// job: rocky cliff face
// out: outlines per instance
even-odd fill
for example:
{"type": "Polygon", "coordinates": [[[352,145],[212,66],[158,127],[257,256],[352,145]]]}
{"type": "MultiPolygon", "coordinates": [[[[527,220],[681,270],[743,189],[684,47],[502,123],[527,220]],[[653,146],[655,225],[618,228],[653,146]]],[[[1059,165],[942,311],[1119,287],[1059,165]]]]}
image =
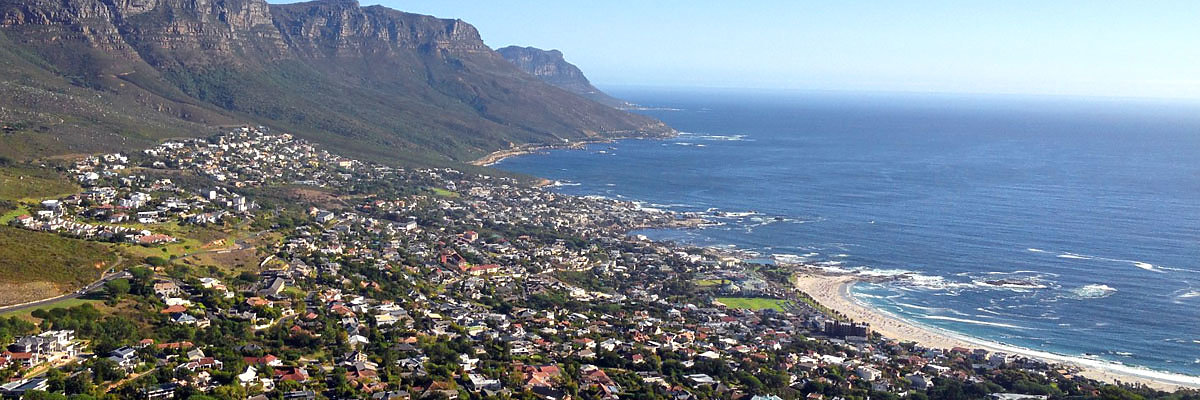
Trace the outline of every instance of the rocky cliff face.
{"type": "MultiPolygon", "coordinates": [[[[650,118],[615,110],[558,89],[519,70],[483,43],[477,30],[466,22],[401,12],[380,6],[362,7],[354,0],[323,0],[304,3],[271,5],[262,0],[0,0],[0,37],[18,48],[0,54],[23,68],[40,68],[39,74],[54,74],[73,85],[121,97],[153,111],[193,123],[243,119],[291,130],[316,141],[375,156],[462,160],[515,144],[614,136],[670,134],[673,130],[650,118]]],[[[564,88],[576,93],[596,92],[581,73],[557,56],[562,65],[531,59],[546,76],[563,77],[564,88]],[[566,82],[583,82],[572,88],[566,82]]],[[[0,70],[0,81],[27,78],[32,72],[8,74],[0,70]]]]}
{"type": "Polygon", "coordinates": [[[133,59],[139,58],[139,52],[152,49],[197,52],[225,56],[224,61],[228,61],[235,51],[253,48],[258,50],[273,49],[269,54],[279,57],[284,46],[278,34],[273,28],[269,5],[260,0],[48,0],[16,1],[4,0],[0,2],[0,25],[15,33],[28,43],[48,45],[54,44],[69,45],[82,43],[96,49],[133,59]]]}
{"type": "Polygon", "coordinates": [[[559,50],[544,50],[533,47],[508,46],[497,50],[505,59],[522,70],[533,75],[550,84],[600,103],[615,107],[629,107],[633,104],[612,97],[594,87],[578,67],[566,61],[559,50]]]}
{"type": "Polygon", "coordinates": [[[380,6],[361,8],[355,1],[326,1],[272,6],[272,14],[277,27],[293,50],[310,55],[315,55],[324,52],[331,56],[361,56],[385,54],[393,55],[405,50],[446,51],[473,53],[491,52],[483,43],[477,30],[472,26],[459,20],[449,20],[401,12],[380,6]]]}

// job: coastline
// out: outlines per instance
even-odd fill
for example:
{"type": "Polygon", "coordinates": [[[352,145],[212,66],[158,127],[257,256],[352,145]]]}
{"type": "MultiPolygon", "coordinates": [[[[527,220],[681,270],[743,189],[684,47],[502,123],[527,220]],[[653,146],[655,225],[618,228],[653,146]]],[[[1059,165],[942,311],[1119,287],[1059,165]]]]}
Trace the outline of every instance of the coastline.
{"type": "Polygon", "coordinates": [[[610,143],[616,140],[627,139],[624,137],[618,138],[611,138],[592,140],[584,140],[560,144],[532,144],[516,145],[506,149],[496,151],[488,154],[480,158],[469,162],[468,164],[487,167],[492,166],[508,158],[531,154],[543,151],[559,149],[581,149],[590,144],[601,143],[610,143]]]}
{"type": "MultiPolygon", "coordinates": [[[[1064,374],[1115,384],[1137,385],[1168,392],[1200,388],[1200,377],[1156,370],[1109,361],[1055,353],[1020,347],[969,336],[943,328],[928,325],[898,317],[855,298],[850,291],[856,282],[869,281],[869,277],[846,274],[834,274],[806,268],[799,271],[793,286],[811,296],[816,302],[855,321],[869,323],[872,329],[887,338],[918,343],[925,347],[945,349],[959,347],[1000,352],[1027,358],[1041,360],[1054,366],[1064,374]]],[[[581,149],[592,143],[611,143],[618,140],[636,138],[651,139],[656,137],[634,137],[610,138],[552,145],[524,145],[494,152],[471,163],[477,165],[491,166],[508,158],[555,149],[581,149]]],[[[542,178],[536,186],[550,186],[555,182],[542,178]]],[[[697,246],[683,245],[718,251],[723,249],[701,245],[697,246]]],[[[672,227],[648,226],[644,229],[668,228],[672,227]]]]}
{"type": "Polygon", "coordinates": [[[532,143],[519,145],[513,145],[507,149],[497,150],[467,163],[471,165],[489,167],[494,165],[508,158],[531,154],[543,151],[562,149],[581,149],[591,144],[606,143],[612,143],[619,140],[630,139],[664,139],[674,137],[678,135],[677,131],[672,130],[670,134],[658,136],[650,135],[639,136],[641,135],[619,136],[581,140],[559,144],[532,143]]]}
{"type": "Polygon", "coordinates": [[[1200,388],[1200,377],[1163,372],[1105,361],[1070,356],[1023,348],[966,336],[944,330],[915,323],[887,314],[854,299],[851,293],[852,286],[864,278],[849,274],[832,274],[806,269],[797,272],[793,280],[794,287],[807,294],[820,304],[842,314],[851,320],[869,323],[872,330],[887,338],[914,342],[926,347],[945,349],[956,347],[987,350],[991,352],[1003,352],[1038,359],[1075,369],[1077,375],[1096,380],[1112,383],[1140,384],[1163,391],[1173,391],[1183,388],[1200,388]]]}

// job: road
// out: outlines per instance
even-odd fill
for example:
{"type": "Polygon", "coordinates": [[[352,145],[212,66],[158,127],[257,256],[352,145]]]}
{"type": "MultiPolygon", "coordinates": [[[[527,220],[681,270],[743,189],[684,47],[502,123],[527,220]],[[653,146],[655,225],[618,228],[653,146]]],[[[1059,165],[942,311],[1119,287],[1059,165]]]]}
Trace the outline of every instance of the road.
{"type": "Polygon", "coordinates": [[[107,275],[102,277],[98,280],[82,288],[70,293],[50,298],[14,305],[0,307],[0,313],[25,310],[42,306],[62,300],[77,298],[100,287],[109,281],[116,279],[129,278],[133,276],[127,271],[122,271],[117,273],[107,275]]]}

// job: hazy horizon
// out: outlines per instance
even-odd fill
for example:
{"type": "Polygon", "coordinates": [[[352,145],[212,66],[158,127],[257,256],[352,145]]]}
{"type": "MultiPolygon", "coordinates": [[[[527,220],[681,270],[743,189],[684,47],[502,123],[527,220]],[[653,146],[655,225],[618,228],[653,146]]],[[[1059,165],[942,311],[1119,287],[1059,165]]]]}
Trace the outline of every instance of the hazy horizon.
{"type": "Polygon", "coordinates": [[[599,87],[681,87],[979,94],[1016,94],[1109,97],[1200,99],[1200,45],[1200,25],[1192,23],[1200,12],[1200,3],[1179,1],[1147,3],[1036,2],[1026,1],[985,4],[925,2],[907,3],[826,3],[770,1],[744,4],[700,3],[673,1],[649,3],[621,2],[597,4],[578,2],[539,3],[528,1],[477,4],[462,1],[396,0],[361,0],[362,6],[378,4],[403,11],[464,20],[478,28],[486,44],[494,48],[516,45],[560,50],[599,87]]]}

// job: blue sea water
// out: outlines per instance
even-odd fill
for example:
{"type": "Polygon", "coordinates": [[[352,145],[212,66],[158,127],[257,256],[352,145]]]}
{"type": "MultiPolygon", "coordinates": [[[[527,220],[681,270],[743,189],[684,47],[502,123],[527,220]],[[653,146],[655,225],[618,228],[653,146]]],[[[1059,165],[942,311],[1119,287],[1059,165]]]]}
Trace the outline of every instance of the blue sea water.
{"type": "Polygon", "coordinates": [[[855,285],[854,296],[882,310],[916,322],[980,338],[1043,351],[1094,358],[1191,375],[1200,375],[1200,106],[1159,101],[997,96],[628,90],[616,94],[650,108],[642,111],[686,133],[668,140],[629,140],[508,159],[496,166],[563,182],[555,189],[568,194],[608,196],[679,211],[705,212],[725,224],[701,229],[638,232],[652,237],[701,245],[733,246],[786,260],[803,260],[835,269],[904,277],[887,283],[855,285]]]}

